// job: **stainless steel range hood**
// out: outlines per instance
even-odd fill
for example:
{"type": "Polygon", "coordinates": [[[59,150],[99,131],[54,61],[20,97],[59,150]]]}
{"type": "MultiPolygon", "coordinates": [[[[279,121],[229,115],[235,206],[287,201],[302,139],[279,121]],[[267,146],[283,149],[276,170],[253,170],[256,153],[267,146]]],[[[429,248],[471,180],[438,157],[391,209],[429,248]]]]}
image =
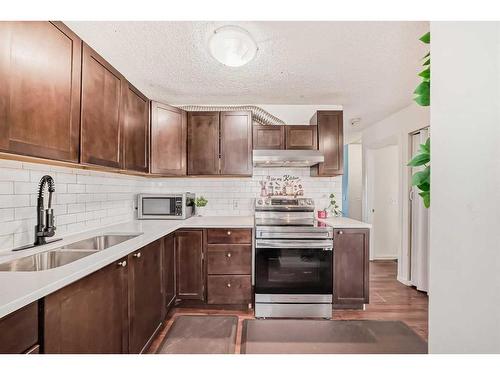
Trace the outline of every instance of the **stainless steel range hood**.
{"type": "Polygon", "coordinates": [[[324,156],[320,151],[316,150],[253,150],[253,165],[257,167],[307,167],[315,165],[324,161],[324,156]]]}

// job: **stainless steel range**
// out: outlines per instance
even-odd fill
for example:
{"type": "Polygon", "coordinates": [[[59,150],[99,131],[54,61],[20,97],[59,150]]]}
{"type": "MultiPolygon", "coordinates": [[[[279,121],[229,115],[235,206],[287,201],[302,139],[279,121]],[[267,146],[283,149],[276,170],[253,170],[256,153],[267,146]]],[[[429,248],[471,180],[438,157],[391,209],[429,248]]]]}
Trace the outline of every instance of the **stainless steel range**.
{"type": "Polygon", "coordinates": [[[255,317],[311,317],[332,318],[332,283],[333,228],[314,219],[314,203],[312,199],[304,198],[274,198],[257,199],[255,210],[255,232],[256,236],[255,249],[255,317]]]}

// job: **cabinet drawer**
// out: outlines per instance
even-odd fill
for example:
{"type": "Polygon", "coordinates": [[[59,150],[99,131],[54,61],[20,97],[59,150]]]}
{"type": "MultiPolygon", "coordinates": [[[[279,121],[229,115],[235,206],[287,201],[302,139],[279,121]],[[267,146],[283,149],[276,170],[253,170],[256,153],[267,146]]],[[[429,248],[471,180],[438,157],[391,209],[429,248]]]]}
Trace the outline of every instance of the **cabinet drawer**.
{"type": "Polygon", "coordinates": [[[38,343],[38,303],[34,302],[10,314],[5,317],[0,319],[0,354],[17,354],[25,352],[30,348],[38,343]]]}
{"type": "Polygon", "coordinates": [[[207,234],[207,239],[209,244],[233,244],[237,243],[246,244],[250,244],[252,241],[252,229],[234,229],[228,228],[226,229],[208,229],[207,234]]]}
{"type": "Polygon", "coordinates": [[[245,304],[251,302],[251,275],[208,275],[208,304],[245,304]]]}
{"type": "Polygon", "coordinates": [[[208,245],[208,274],[251,274],[251,245],[208,245]]]}

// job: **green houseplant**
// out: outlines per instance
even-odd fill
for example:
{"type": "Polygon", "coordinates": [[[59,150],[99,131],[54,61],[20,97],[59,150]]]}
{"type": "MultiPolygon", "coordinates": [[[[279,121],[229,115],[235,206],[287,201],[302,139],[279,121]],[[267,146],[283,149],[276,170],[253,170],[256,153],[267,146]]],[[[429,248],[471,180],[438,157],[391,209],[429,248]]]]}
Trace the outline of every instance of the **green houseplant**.
{"type": "MultiPolygon", "coordinates": [[[[425,208],[430,208],[430,138],[428,138],[425,144],[421,144],[418,152],[410,161],[407,165],[411,167],[418,167],[423,166],[423,170],[418,171],[412,175],[412,186],[416,186],[420,190],[419,195],[422,197],[425,208]]],[[[423,57],[423,61],[424,70],[418,74],[420,75],[422,81],[414,91],[415,96],[413,101],[422,106],[430,106],[430,51],[423,57]]],[[[426,44],[430,44],[430,33],[428,32],[419,39],[426,44]]]]}
{"type": "Polygon", "coordinates": [[[335,194],[331,193],[329,196],[330,202],[329,201],[329,205],[325,210],[325,211],[329,211],[334,217],[337,217],[341,215],[342,213],[342,211],[340,210],[336,200],[335,194]]]}
{"type": "Polygon", "coordinates": [[[205,213],[206,205],[208,204],[208,200],[202,196],[198,197],[197,197],[195,201],[196,210],[196,214],[199,216],[203,216],[205,213]]]}

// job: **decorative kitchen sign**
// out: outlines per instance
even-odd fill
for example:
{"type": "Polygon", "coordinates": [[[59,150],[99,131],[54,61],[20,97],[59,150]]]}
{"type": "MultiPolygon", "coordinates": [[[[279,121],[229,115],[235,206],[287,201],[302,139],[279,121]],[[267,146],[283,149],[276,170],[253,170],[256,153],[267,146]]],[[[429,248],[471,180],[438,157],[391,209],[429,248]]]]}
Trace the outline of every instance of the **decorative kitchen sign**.
{"type": "Polygon", "coordinates": [[[303,185],[300,177],[289,175],[283,175],[282,177],[272,176],[268,176],[264,179],[260,181],[261,188],[260,197],[281,196],[291,196],[295,197],[304,195],[303,185]]]}

